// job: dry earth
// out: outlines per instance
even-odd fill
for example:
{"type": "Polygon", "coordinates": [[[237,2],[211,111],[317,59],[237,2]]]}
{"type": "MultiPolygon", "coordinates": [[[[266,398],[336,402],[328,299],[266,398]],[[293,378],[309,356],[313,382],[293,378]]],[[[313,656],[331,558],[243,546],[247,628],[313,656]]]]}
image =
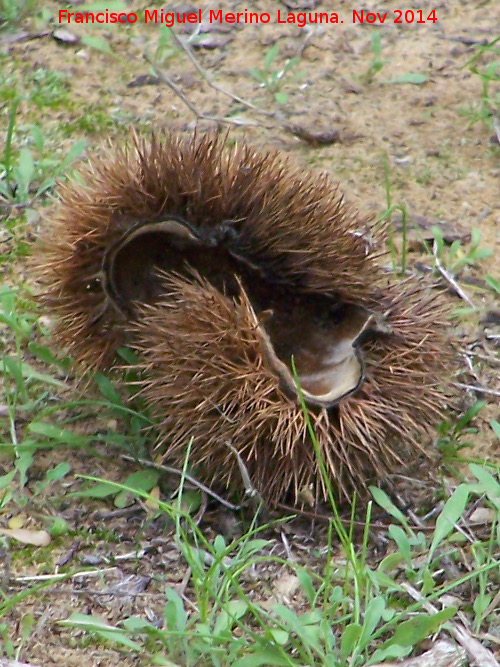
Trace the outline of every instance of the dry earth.
{"type": "MultiPolygon", "coordinates": [[[[313,11],[336,11],[343,23],[301,26],[276,22],[289,11],[283,1],[229,2],[219,6],[225,11],[269,12],[271,19],[267,25],[207,26],[200,47],[199,36],[193,40],[197,62],[222,86],[263,110],[279,112],[269,118],[212,89],[179,49],[169,55],[170,44],[159,52],[160,25],[138,23],[125,27],[64,24],[76,37],[95,36],[112,49],[111,55],[85,44],[57,40],[49,33],[33,38],[39,27],[30,16],[16,30],[0,32],[1,66],[21,88],[35,85],[29,75],[40,68],[63,73],[71,102],[70,106],[39,109],[20,103],[20,124],[38,123],[49,143],[63,153],[82,136],[92,149],[128,132],[130,125],[145,131],[170,127],[190,131],[197,125],[201,133],[213,123],[199,121],[172,89],[152,76],[143,54],[164,58],[161,68],[200,112],[209,116],[246,118],[248,127],[230,129],[234,139],[244,135],[260,145],[278,147],[306,166],[324,169],[337,177],[348,200],[361,210],[378,217],[386,210],[385,174],[389,175],[393,203],[407,206],[412,227],[409,266],[415,272],[433,264],[417,240],[435,223],[453,237],[466,240],[472,228],[480,229],[483,245],[493,250],[491,259],[463,273],[463,288],[480,311],[468,320],[456,320],[456,334],[466,346],[498,360],[497,349],[485,334],[498,332],[498,301],[483,287],[486,272],[500,280],[500,150],[494,133],[483,121],[471,125],[471,116],[480,106],[481,82],[466,66],[479,47],[499,35],[500,23],[496,2],[449,0],[415,6],[379,1],[364,7],[350,0],[337,3],[297,0],[297,6],[317,6],[313,11]],[[269,68],[279,72],[288,58],[300,58],[278,87],[288,100],[279,106],[270,90],[260,86],[249,70],[262,68],[265,55],[276,42],[280,52],[269,68]],[[425,18],[433,9],[438,21],[396,25],[396,9],[422,9],[425,18]],[[352,24],[352,12],[363,8],[388,14],[384,25],[352,24]],[[392,82],[408,75],[425,75],[418,84],[392,82]],[[286,129],[285,125],[301,126],[302,139],[286,129]],[[381,54],[374,53],[374,31],[380,36],[381,54]],[[60,127],[75,127],[68,135],[60,127]]],[[[42,514],[62,515],[77,537],[61,537],[50,551],[50,561],[42,563],[36,551],[30,559],[12,544],[9,595],[24,590],[28,582],[20,577],[55,573],[68,564],[95,564],[96,573],[57,584],[18,603],[8,617],[8,635],[19,638],[21,618],[29,612],[35,617],[35,626],[20,653],[23,660],[42,665],[121,665],[143,664],[133,654],[85,643],[78,634],[56,623],[75,611],[100,615],[111,623],[132,614],[157,618],[163,608],[165,583],[181,583],[186,571],[169,536],[169,526],[147,520],[139,507],[117,512],[105,502],[70,499],[67,493],[80,487],[76,474],[90,474],[120,481],[135,467],[112,459],[90,458],[86,452],[50,452],[36,457],[28,487],[60,459],[70,462],[73,470],[52,500],[41,495],[22,509],[11,505],[3,508],[0,519],[4,525],[14,513],[24,515],[28,526],[43,526],[42,514]]],[[[479,418],[474,455],[498,459],[500,449],[487,422],[499,417],[498,394],[485,394],[488,405],[479,418]]],[[[499,392],[498,364],[471,357],[477,377],[465,374],[460,380],[499,392]]],[[[256,595],[264,600],[272,596],[279,572],[263,569],[256,595]]],[[[314,541],[305,532],[292,538],[291,549],[296,557],[315,566],[306,555],[314,541]]],[[[3,267],[5,283],[16,284],[29,275],[22,259],[3,267]]],[[[161,6],[133,1],[126,5],[141,17],[145,10],[161,6]]],[[[56,2],[44,2],[54,20],[60,8],[79,10],[56,2]]],[[[190,6],[204,10],[216,5],[200,0],[190,6]]],[[[30,241],[40,223],[36,221],[26,232],[30,241]]],[[[464,305],[455,293],[449,295],[458,308],[464,305]]],[[[278,533],[276,548],[287,555],[278,533]]],[[[464,406],[475,402],[464,390],[464,406]]],[[[50,221],[49,209],[39,207],[39,212],[50,221]]],[[[177,34],[187,38],[180,26],[177,34]]],[[[208,532],[221,529],[217,523],[208,532]]]]}

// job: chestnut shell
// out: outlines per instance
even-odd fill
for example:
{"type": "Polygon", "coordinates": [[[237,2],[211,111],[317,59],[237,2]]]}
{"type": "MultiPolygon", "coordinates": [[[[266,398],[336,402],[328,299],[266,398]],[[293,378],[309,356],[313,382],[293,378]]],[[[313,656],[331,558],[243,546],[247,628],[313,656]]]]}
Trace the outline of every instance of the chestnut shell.
{"type": "Polygon", "coordinates": [[[158,418],[158,449],[170,463],[181,465],[192,437],[190,467],[204,482],[241,492],[242,480],[235,449],[249,472],[252,484],[271,506],[283,501],[298,503],[306,496],[321,501],[327,494],[298,395],[302,391],[330,480],[342,501],[365,493],[369,483],[428,451],[428,437],[447,404],[446,383],[455,361],[446,326],[447,307],[430,285],[412,280],[399,282],[383,271],[378,262],[384,232],[348,207],[328,174],[305,171],[275,151],[260,152],[243,143],[228,147],[216,136],[185,138],[170,133],[150,139],[140,139],[93,160],[77,181],[60,187],[60,205],[44,232],[36,257],[44,307],[58,316],[53,337],[73,355],[82,369],[113,367],[119,345],[128,344],[138,353],[141,382],[139,389],[158,418]]]}

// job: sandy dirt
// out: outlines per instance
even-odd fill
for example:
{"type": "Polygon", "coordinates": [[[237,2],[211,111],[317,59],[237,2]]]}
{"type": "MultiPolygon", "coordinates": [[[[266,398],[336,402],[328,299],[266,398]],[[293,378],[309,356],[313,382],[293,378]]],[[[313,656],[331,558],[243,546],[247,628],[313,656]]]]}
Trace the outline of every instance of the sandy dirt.
{"type": "MultiPolygon", "coordinates": [[[[462,287],[479,311],[468,319],[454,319],[456,332],[473,365],[458,379],[465,384],[480,384],[494,393],[481,395],[488,403],[478,419],[470,455],[498,459],[500,449],[488,421],[499,418],[498,340],[487,337],[499,334],[498,301],[485,287],[485,274],[500,280],[500,146],[491,125],[473,121],[481,103],[481,82],[466,65],[480,46],[495,38],[500,29],[497,2],[446,0],[428,6],[397,5],[392,2],[369,3],[369,11],[388,14],[384,23],[353,23],[352,15],[363,7],[352,1],[289,0],[289,6],[316,7],[302,11],[338,13],[339,23],[297,25],[277,22],[291,11],[282,1],[227,2],[217,7],[226,12],[268,12],[269,24],[208,24],[192,40],[195,57],[206,74],[205,79],[172,41],[162,47],[160,25],[142,22],[145,9],[162,8],[134,1],[127,3],[127,11],[137,13],[138,23],[125,27],[57,23],[58,11],[69,6],[53,2],[43,2],[53,19],[44,37],[29,37],[40,29],[32,15],[13,30],[0,33],[1,65],[19,87],[34,85],[29,73],[41,69],[62,73],[71,104],[38,108],[24,100],[19,109],[22,124],[38,123],[51,145],[65,153],[77,139],[86,138],[89,152],[125,136],[131,126],[145,132],[165,128],[203,132],[214,123],[196,118],[176,92],[154,76],[143,55],[153,58],[202,115],[245,119],[245,128],[230,127],[230,138],[246,137],[261,146],[279,147],[303,165],[328,171],[336,177],[350,204],[376,218],[387,209],[385,181],[388,177],[392,202],[407,208],[410,224],[409,270],[423,274],[433,259],[421,249],[432,225],[438,225],[452,238],[467,242],[473,227],[481,231],[481,245],[493,251],[491,258],[462,272],[462,287]],[[250,70],[263,69],[264,57],[276,43],[280,51],[268,69],[279,72],[290,58],[299,59],[273,90],[260,85],[250,70]],[[79,39],[90,35],[112,50],[109,55],[81,41],[74,43],[54,39],[50,31],[61,27],[79,39]],[[396,10],[423,10],[424,18],[434,9],[437,22],[395,24],[396,10]],[[209,86],[207,78],[258,107],[254,111],[209,86]],[[276,102],[275,92],[286,95],[286,101],[276,102]],[[92,117],[90,126],[80,124],[85,115],[92,117]],[[417,83],[397,83],[409,75],[417,83]],[[474,357],[470,351],[478,349],[486,359],[474,357]],[[67,135],[59,128],[74,125],[67,135]]],[[[19,637],[21,619],[29,612],[36,622],[20,653],[23,660],[36,664],[86,667],[143,664],[133,653],[85,643],[78,631],[57,624],[74,612],[95,614],[112,623],[132,614],[160,618],[166,584],[182,584],[186,569],[171,538],[168,523],[151,522],[138,506],[119,512],[108,501],[76,500],[66,495],[81,486],[76,474],[90,474],[120,481],[136,467],[88,455],[68,450],[59,456],[72,464],[72,474],[60,485],[57,500],[38,496],[24,508],[7,507],[0,516],[2,522],[18,511],[34,523],[38,512],[61,513],[77,537],[62,536],[51,551],[51,562],[41,563],[42,554],[26,558],[21,547],[9,554],[11,583],[8,595],[24,591],[28,582],[20,577],[57,573],[63,565],[94,564],[97,573],[51,585],[44,592],[19,601],[7,616],[10,637],[19,637]]],[[[3,268],[6,283],[28,276],[22,258],[3,268]]],[[[36,483],[36,473],[57,462],[58,453],[51,451],[37,458],[30,483],[36,483]]],[[[277,572],[262,571],[262,599],[272,591],[277,572]]],[[[39,206],[42,219],[26,232],[30,240],[43,220],[50,220],[50,208],[39,206]]],[[[393,214],[396,247],[401,248],[401,215],[393,214]]],[[[308,537],[303,535],[293,553],[303,559],[308,537]]],[[[206,11],[215,5],[199,0],[190,7],[206,11]]],[[[466,304],[450,290],[449,299],[459,308],[466,304]]],[[[190,37],[182,25],[175,28],[182,40],[190,37]]],[[[180,4],[163,6],[164,12],[187,8],[180,4]]],[[[475,399],[464,390],[464,407],[475,399]]],[[[209,536],[221,528],[215,520],[215,527],[207,527],[209,536]]]]}

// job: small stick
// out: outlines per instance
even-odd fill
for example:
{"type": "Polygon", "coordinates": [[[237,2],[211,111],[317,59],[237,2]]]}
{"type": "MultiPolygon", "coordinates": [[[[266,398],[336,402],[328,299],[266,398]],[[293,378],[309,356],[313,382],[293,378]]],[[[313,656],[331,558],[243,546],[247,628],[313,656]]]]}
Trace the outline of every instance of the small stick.
{"type": "Polygon", "coordinates": [[[500,364],[500,358],[495,357],[492,355],[488,355],[476,352],[473,350],[471,350],[467,352],[466,353],[467,356],[472,356],[481,360],[486,361],[490,364],[500,364]]]}
{"type": "MultiPolygon", "coordinates": [[[[500,667],[492,652],[483,646],[480,642],[473,638],[463,625],[449,620],[445,627],[450,629],[449,630],[458,643],[465,649],[473,662],[478,667],[500,667]]],[[[423,597],[414,587],[404,581],[401,585],[414,600],[422,602],[423,606],[429,613],[434,614],[438,611],[436,607],[429,602],[426,602],[423,597]]]]}
{"type": "Polygon", "coordinates": [[[443,266],[438,256],[437,245],[434,241],[433,252],[435,260],[435,265],[439,272],[445,280],[449,283],[460,298],[461,298],[472,307],[476,308],[471,300],[458,284],[454,278],[443,266]]]}
{"type": "MultiPolygon", "coordinates": [[[[205,485],[189,474],[184,475],[185,480],[216,500],[228,509],[235,511],[241,509],[241,505],[235,505],[225,500],[220,496],[205,485]]],[[[125,454],[120,457],[127,462],[139,463],[143,466],[163,471],[173,475],[182,476],[183,472],[179,469],[150,461],[140,458],[138,458],[125,454]]]]}
{"type": "Polygon", "coordinates": [[[104,573],[108,572],[118,571],[118,567],[112,566],[106,568],[84,571],[77,572],[70,575],[62,573],[63,574],[55,574],[38,575],[13,577],[9,580],[11,584],[19,584],[23,583],[51,581],[55,583],[59,581],[70,580],[82,577],[99,577],[104,573]]]}
{"type": "Polygon", "coordinates": [[[457,387],[463,389],[469,390],[478,393],[482,393],[493,396],[500,397],[500,391],[497,391],[479,386],[469,385],[471,384],[456,383],[452,383],[457,387]]]}
{"type": "Polygon", "coordinates": [[[247,468],[242,459],[239,453],[230,441],[226,441],[226,445],[236,457],[245,490],[245,495],[253,501],[256,501],[257,504],[263,502],[258,492],[252,484],[247,468]]]}
{"type": "Polygon", "coordinates": [[[440,640],[433,645],[432,648],[416,657],[409,658],[400,662],[392,662],[377,663],[371,667],[463,667],[465,660],[465,651],[460,647],[456,646],[450,642],[440,640]]]}
{"type": "Polygon", "coordinates": [[[187,43],[183,42],[173,30],[171,30],[171,34],[176,42],[180,47],[205,81],[212,89],[225,95],[233,100],[258,113],[270,117],[275,117],[277,113],[264,110],[258,107],[252,103],[229,91],[213,81],[212,77],[210,75],[198,62],[194,56],[191,49],[187,43]]]}
{"type": "Polygon", "coordinates": [[[288,561],[292,562],[296,562],[296,559],[292,553],[288,539],[283,531],[280,531],[281,540],[285,550],[287,558],[288,561]]]}
{"type": "Polygon", "coordinates": [[[259,126],[259,123],[235,118],[224,118],[211,116],[200,111],[197,108],[186,96],[178,86],[154,64],[147,54],[144,54],[144,59],[150,64],[159,80],[171,88],[175,93],[190,110],[195,115],[198,120],[202,119],[221,124],[225,124],[239,126],[259,126]]]}
{"type": "Polygon", "coordinates": [[[39,667],[39,666],[32,663],[18,662],[20,661],[0,658],[0,667],[39,667]]]}
{"type": "Polygon", "coordinates": [[[499,123],[498,118],[494,116],[493,119],[493,126],[498,144],[500,145],[500,127],[499,123]]]}
{"type": "Polygon", "coordinates": [[[288,123],[284,115],[278,110],[268,111],[259,107],[216,83],[211,76],[198,62],[188,44],[183,42],[173,30],[171,30],[172,36],[209,87],[237,102],[253,112],[274,121],[274,123],[263,123],[235,118],[214,117],[203,113],[192,103],[182,91],[151,59],[147,53],[143,54],[144,59],[149,63],[158,79],[172,89],[197,118],[206,120],[220,124],[233,125],[238,127],[249,126],[272,128],[278,126],[284,131],[311,143],[330,143],[338,138],[338,132],[334,131],[327,136],[327,141],[313,133],[299,126],[288,123]]]}
{"type": "Polygon", "coordinates": [[[0,45],[8,45],[20,42],[33,40],[36,39],[44,38],[53,34],[52,31],[42,31],[44,32],[33,33],[29,33],[25,32],[17,33],[13,35],[8,35],[0,40],[0,45]]]}

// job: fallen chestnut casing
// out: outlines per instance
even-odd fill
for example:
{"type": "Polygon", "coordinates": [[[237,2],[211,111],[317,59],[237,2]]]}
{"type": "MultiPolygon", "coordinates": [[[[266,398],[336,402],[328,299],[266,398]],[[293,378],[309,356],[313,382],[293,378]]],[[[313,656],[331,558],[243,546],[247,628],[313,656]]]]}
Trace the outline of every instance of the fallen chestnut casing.
{"type": "Polygon", "coordinates": [[[442,389],[454,361],[445,326],[445,308],[437,295],[415,281],[390,282],[375,260],[382,240],[375,228],[348,208],[327,174],[307,173],[276,152],[261,153],[244,144],[227,149],[215,136],[187,139],[170,134],[158,139],[135,141],[132,145],[92,162],[79,183],[62,186],[60,208],[44,233],[38,254],[44,306],[59,317],[54,336],[84,368],[113,366],[117,348],[125,342],[138,352],[143,379],[140,390],[159,419],[158,447],[168,461],[181,466],[189,439],[193,438],[190,463],[194,474],[205,482],[237,491],[243,486],[236,450],[247,468],[253,485],[272,506],[280,501],[297,502],[303,497],[326,498],[326,492],[300,403],[293,363],[327,470],[340,499],[350,499],[354,490],[362,495],[368,482],[385,476],[399,464],[426,452],[426,435],[439,418],[446,401],[442,389]]]}

